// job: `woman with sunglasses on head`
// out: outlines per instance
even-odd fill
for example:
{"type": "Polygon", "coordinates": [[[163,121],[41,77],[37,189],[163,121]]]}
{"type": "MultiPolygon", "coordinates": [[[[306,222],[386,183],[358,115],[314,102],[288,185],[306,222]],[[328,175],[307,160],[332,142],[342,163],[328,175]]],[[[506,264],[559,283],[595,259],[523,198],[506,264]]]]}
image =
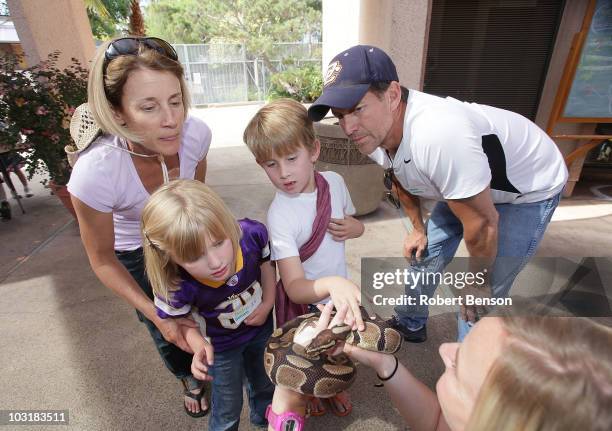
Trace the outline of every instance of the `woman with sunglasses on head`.
{"type": "Polygon", "coordinates": [[[135,307],[139,318],[147,327],[166,366],[185,386],[185,410],[190,416],[199,417],[208,413],[208,404],[204,396],[204,384],[193,377],[190,370],[192,356],[183,335],[183,328],[198,326],[190,319],[160,319],[156,314],[151,287],[145,273],[140,231],[140,216],[146,200],[158,187],[174,178],[205,180],[206,158],[211,139],[210,128],[200,120],[187,116],[189,97],[183,74],[183,68],[173,47],[161,39],[129,37],[107,42],[100,47],[92,63],[88,85],[88,103],[78,108],[70,127],[79,153],[68,186],[79,222],[82,240],[93,270],[102,283],[135,307]]]}

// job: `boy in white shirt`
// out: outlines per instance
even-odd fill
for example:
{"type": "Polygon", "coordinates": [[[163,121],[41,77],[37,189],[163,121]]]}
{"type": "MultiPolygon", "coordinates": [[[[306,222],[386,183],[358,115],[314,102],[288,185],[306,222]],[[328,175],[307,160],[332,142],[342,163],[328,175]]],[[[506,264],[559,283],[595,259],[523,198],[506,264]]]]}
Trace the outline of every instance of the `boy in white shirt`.
{"type": "MultiPolygon", "coordinates": [[[[331,299],[336,307],[348,306],[350,315],[347,322],[361,329],[363,324],[359,310],[360,288],[346,279],[347,275],[344,240],[361,236],[364,230],[363,224],[351,216],[355,210],[343,178],[334,172],[315,172],[314,165],[320,153],[320,143],[316,138],[312,122],[308,117],[306,109],[298,102],[288,99],[280,99],[265,105],[251,120],[244,133],[244,141],[277,190],[275,197],[268,211],[267,223],[271,241],[271,259],[277,262],[282,283],[289,300],[297,304],[310,304],[325,303],[331,299]]],[[[329,404],[335,414],[342,416],[349,414],[352,408],[347,393],[343,392],[332,398],[329,404]]],[[[320,402],[314,400],[311,404],[311,414],[317,415],[325,412],[320,402]]],[[[277,300],[277,324],[282,326],[283,322],[278,320],[279,304],[277,300]]]]}

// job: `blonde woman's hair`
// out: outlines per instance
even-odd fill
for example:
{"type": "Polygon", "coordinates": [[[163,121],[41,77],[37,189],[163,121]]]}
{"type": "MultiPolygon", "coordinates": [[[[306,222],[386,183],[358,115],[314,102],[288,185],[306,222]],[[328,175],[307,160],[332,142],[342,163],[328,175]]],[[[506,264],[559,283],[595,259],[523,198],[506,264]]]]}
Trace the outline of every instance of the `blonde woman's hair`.
{"type": "Polygon", "coordinates": [[[190,104],[189,91],[183,76],[183,68],[181,64],[141,44],[137,55],[122,55],[110,60],[104,73],[105,51],[115,39],[104,43],[99,47],[93,60],[88,79],[88,104],[95,120],[103,132],[124,138],[133,142],[140,143],[142,138],[131,132],[117,121],[112,112],[122,110],[121,101],[124,86],[130,74],[136,70],[145,69],[172,73],[179,80],[184,110],[186,117],[190,104]]]}
{"type": "Polygon", "coordinates": [[[312,153],[316,147],[315,143],[316,137],[312,121],[308,117],[307,111],[301,103],[291,99],[279,99],[269,103],[260,109],[251,120],[244,131],[243,139],[259,164],[271,159],[273,154],[285,156],[294,152],[302,146],[312,153]]]}
{"type": "Polygon", "coordinates": [[[606,431],[612,429],[612,329],[595,323],[585,318],[537,316],[521,317],[503,317],[503,326],[508,336],[500,355],[489,372],[480,391],[466,429],[478,431],[542,431],[575,430],[606,431]]]}
{"type": "Polygon", "coordinates": [[[146,272],[154,292],[159,297],[168,300],[172,291],[176,290],[179,280],[179,266],[174,262],[173,258],[183,262],[195,261],[207,252],[205,240],[209,237],[214,240],[230,239],[235,253],[238,248],[241,235],[239,224],[219,196],[208,187],[199,181],[186,179],[173,181],[164,185],[151,195],[142,212],[141,225],[146,272]]]}

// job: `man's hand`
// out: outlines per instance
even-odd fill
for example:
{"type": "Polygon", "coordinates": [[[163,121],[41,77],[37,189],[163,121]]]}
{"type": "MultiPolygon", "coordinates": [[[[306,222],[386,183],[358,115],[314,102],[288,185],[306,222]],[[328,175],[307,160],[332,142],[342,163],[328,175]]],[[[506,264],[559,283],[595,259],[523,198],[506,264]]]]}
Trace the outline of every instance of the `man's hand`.
{"type": "Polygon", "coordinates": [[[199,327],[195,321],[189,318],[176,318],[160,319],[158,318],[154,323],[167,341],[172,343],[186,352],[193,353],[193,351],[189,346],[185,338],[182,327],[195,328],[199,327]]]}
{"type": "Polygon", "coordinates": [[[269,314],[272,308],[273,304],[267,304],[263,301],[244,321],[245,324],[251,326],[259,326],[263,325],[266,321],[269,314]]]}
{"type": "Polygon", "coordinates": [[[413,229],[406,237],[404,243],[404,256],[408,259],[413,259],[413,253],[417,261],[420,261],[423,256],[424,251],[426,250],[428,241],[426,233],[424,231],[413,229]]]}
{"type": "Polygon", "coordinates": [[[473,302],[478,302],[478,299],[483,298],[491,298],[491,289],[489,285],[485,283],[483,286],[469,285],[461,289],[457,289],[460,293],[460,295],[463,299],[462,304],[460,307],[460,315],[463,320],[474,324],[488,313],[487,307],[483,305],[465,305],[466,297],[468,295],[473,296],[475,301],[473,302]]]}
{"type": "Polygon", "coordinates": [[[192,361],[191,370],[194,377],[199,380],[204,381],[208,380],[209,381],[213,379],[208,373],[208,367],[213,364],[214,356],[214,351],[213,347],[210,343],[206,342],[194,353],[192,361]]]}
{"type": "Polygon", "coordinates": [[[335,241],[344,241],[352,238],[356,238],[362,235],[364,231],[364,225],[358,220],[351,216],[345,216],[345,219],[339,219],[331,218],[328,227],[328,231],[332,236],[335,241]]]}

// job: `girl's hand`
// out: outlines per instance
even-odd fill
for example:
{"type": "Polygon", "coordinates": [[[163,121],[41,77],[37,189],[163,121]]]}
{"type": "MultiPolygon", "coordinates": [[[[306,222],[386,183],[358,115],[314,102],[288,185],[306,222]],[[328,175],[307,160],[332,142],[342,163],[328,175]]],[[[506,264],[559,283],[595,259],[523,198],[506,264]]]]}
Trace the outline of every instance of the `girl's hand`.
{"type": "Polygon", "coordinates": [[[195,378],[202,381],[208,380],[209,381],[213,379],[208,373],[208,367],[213,364],[214,355],[214,351],[213,347],[209,342],[205,342],[200,349],[195,352],[194,353],[192,361],[191,370],[192,373],[195,378]]]}
{"type": "Polygon", "coordinates": [[[364,231],[364,225],[358,220],[351,216],[345,216],[345,219],[337,219],[331,218],[328,227],[328,231],[332,236],[335,241],[344,241],[351,238],[356,238],[362,235],[364,231]]]}
{"type": "Polygon", "coordinates": [[[325,279],[328,287],[327,290],[330,297],[338,312],[344,307],[346,308],[346,316],[343,322],[355,329],[361,331],[366,330],[362,318],[360,308],[361,293],[359,287],[345,278],[339,277],[330,277],[325,279]]]}
{"type": "Polygon", "coordinates": [[[244,321],[245,324],[251,326],[259,326],[263,325],[266,321],[271,310],[273,305],[262,302],[244,321]]]}

